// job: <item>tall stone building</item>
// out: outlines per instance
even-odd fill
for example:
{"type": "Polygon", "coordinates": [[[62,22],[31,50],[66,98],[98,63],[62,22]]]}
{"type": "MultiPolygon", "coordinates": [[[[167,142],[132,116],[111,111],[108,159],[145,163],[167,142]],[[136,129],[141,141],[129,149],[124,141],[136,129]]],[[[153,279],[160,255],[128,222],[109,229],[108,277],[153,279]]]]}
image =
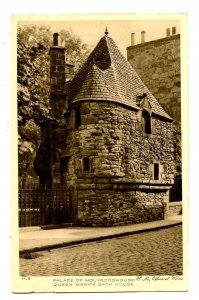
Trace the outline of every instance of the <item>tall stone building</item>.
{"type": "Polygon", "coordinates": [[[141,32],[141,44],[134,44],[135,34],[132,32],[131,39],[131,46],[127,47],[127,59],[132,66],[161,105],[171,116],[175,121],[180,122],[181,118],[181,79],[180,56],[180,34],[176,34],[176,29],[174,26],[171,31],[169,27],[167,30],[167,36],[156,40],[149,41],[145,41],[147,32],[141,32]]]}
{"type": "Polygon", "coordinates": [[[143,31],[141,33],[141,44],[135,44],[135,33],[131,33],[131,46],[127,47],[127,59],[131,65],[136,71],[140,77],[161,105],[174,120],[175,127],[174,148],[174,157],[176,166],[175,179],[174,185],[170,193],[170,197],[171,201],[182,201],[182,188],[181,143],[181,72],[180,49],[180,34],[177,33],[176,27],[166,28],[166,37],[150,41],[146,41],[147,32],[143,31]]]}
{"type": "Polygon", "coordinates": [[[72,80],[71,81],[72,66],[65,63],[65,48],[58,46],[57,41],[57,35],[54,36],[54,45],[50,48],[51,66],[51,106],[54,119],[49,120],[41,125],[42,142],[35,160],[35,169],[44,188],[54,186],[59,182],[70,194],[73,216],[71,221],[76,224],[88,226],[108,226],[126,224],[162,219],[166,216],[166,205],[169,200],[169,190],[172,186],[174,174],[172,119],[161,106],[142,81],[135,71],[122,55],[106,30],[104,35],[72,80]]]}

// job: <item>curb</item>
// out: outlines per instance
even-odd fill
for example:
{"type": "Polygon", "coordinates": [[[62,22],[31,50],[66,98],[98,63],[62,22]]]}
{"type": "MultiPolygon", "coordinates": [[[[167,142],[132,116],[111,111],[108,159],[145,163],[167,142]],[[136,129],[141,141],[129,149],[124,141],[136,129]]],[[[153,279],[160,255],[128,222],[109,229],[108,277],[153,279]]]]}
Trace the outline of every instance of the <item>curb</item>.
{"type": "Polygon", "coordinates": [[[139,229],[132,231],[128,231],[112,234],[101,236],[82,239],[74,241],[64,242],[56,244],[41,246],[28,249],[20,250],[19,251],[19,255],[25,254],[26,253],[37,252],[46,250],[50,249],[54,249],[64,247],[82,244],[90,242],[100,241],[103,240],[108,239],[130,235],[137,234],[150,231],[154,231],[166,228],[177,226],[182,224],[182,221],[177,221],[174,223],[162,225],[152,228],[147,228],[139,229]]]}

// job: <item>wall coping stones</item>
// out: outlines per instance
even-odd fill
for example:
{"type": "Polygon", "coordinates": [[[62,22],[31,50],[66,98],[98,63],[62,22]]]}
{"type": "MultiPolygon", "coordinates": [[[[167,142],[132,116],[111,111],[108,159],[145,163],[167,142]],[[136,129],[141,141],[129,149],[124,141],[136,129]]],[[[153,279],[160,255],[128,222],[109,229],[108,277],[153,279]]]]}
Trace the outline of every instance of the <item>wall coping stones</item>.
{"type": "Polygon", "coordinates": [[[117,183],[134,184],[142,184],[159,185],[172,185],[174,182],[174,180],[150,180],[142,179],[144,180],[137,179],[121,178],[111,178],[110,181],[112,183],[117,183]]]}
{"type": "Polygon", "coordinates": [[[159,190],[168,190],[172,188],[172,185],[167,184],[169,183],[161,184],[161,183],[154,185],[156,184],[151,185],[148,183],[147,185],[146,183],[144,184],[141,182],[117,182],[115,183],[77,183],[77,189],[80,190],[125,190],[150,190],[150,192],[159,190]]]}
{"type": "Polygon", "coordinates": [[[135,184],[131,184],[131,185],[123,183],[119,184],[113,184],[113,189],[116,190],[143,190],[152,192],[154,191],[158,191],[163,190],[161,191],[166,191],[172,188],[172,186],[170,185],[156,185],[158,186],[152,185],[145,185],[139,184],[141,185],[135,184]]]}
{"type": "Polygon", "coordinates": [[[92,178],[94,183],[109,183],[109,182],[114,184],[116,183],[121,184],[125,183],[126,184],[134,184],[153,185],[172,185],[174,184],[174,180],[173,179],[159,180],[155,180],[137,179],[133,179],[121,177],[117,178],[109,176],[111,175],[102,174],[84,173],[79,173],[78,175],[78,179],[85,178],[92,178]]]}
{"type": "MultiPolygon", "coordinates": [[[[143,43],[141,43],[134,45],[129,46],[125,49],[127,49],[127,51],[133,49],[142,47],[143,49],[145,46],[154,45],[160,43],[165,43],[165,41],[169,41],[175,39],[180,39],[180,34],[175,34],[177,35],[171,35],[173,36],[166,37],[159,39],[154,40],[143,43]]],[[[130,57],[131,56],[128,56],[128,60],[130,57]]]]}

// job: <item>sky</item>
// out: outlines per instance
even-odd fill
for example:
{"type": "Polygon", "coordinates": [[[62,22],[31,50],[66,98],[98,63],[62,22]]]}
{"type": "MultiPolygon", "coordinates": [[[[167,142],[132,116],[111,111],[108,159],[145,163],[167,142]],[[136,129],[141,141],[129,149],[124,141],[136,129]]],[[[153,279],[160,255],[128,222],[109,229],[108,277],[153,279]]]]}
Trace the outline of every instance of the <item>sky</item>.
{"type": "Polygon", "coordinates": [[[126,47],[131,46],[131,33],[135,33],[135,44],[139,44],[141,41],[141,30],[146,32],[145,38],[145,42],[157,39],[166,37],[166,28],[176,27],[177,33],[180,33],[180,21],[175,18],[171,17],[166,20],[162,19],[157,19],[155,20],[150,18],[150,16],[148,20],[140,20],[142,19],[134,20],[130,19],[126,20],[110,20],[110,16],[104,19],[96,20],[87,20],[89,19],[80,20],[76,17],[72,20],[68,20],[66,19],[61,21],[49,20],[32,20],[20,22],[26,24],[33,24],[49,26],[53,32],[59,32],[61,29],[70,30],[81,38],[82,42],[90,45],[92,49],[104,34],[106,26],[108,28],[109,36],[113,38],[121,52],[126,58],[126,47]]]}

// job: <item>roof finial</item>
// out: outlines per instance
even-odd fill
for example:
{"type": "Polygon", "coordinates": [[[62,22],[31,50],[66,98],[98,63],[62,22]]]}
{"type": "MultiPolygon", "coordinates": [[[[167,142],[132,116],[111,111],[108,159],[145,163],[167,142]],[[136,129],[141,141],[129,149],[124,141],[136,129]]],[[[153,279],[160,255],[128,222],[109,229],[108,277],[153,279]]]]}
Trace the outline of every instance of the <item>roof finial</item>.
{"type": "Polygon", "coordinates": [[[108,34],[108,30],[106,25],[105,33],[106,37],[108,34]]]}

